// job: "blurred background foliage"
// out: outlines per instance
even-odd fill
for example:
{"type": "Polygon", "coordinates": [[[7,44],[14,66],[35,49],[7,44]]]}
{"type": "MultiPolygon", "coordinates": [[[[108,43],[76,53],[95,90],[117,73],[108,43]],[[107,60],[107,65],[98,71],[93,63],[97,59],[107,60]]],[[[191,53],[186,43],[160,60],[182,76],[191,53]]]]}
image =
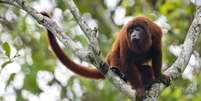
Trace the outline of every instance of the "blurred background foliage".
{"type": "MultiPolygon", "coordinates": [[[[0,100],[11,101],[27,101],[25,100],[34,101],[60,101],[58,100],[67,101],[132,101],[122,94],[107,81],[109,80],[92,80],[80,77],[72,73],[62,66],[54,54],[49,47],[45,29],[40,25],[31,17],[27,13],[16,7],[4,4],[0,4],[0,66],[1,64],[0,73],[0,100]]],[[[167,33],[163,35],[163,61],[164,67],[169,67],[175,61],[176,57],[170,52],[169,47],[171,45],[179,45],[183,43],[185,37],[194,15],[195,9],[194,5],[187,0],[111,0],[75,0],[76,3],[80,11],[92,26],[98,27],[99,31],[99,44],[104,58],[110,49],[116,32],[121,28],[123,23],[120,20],[140,15],[147,16],[154,20],[155,20],[162,15],[167,18],[167,23],[171,26],[167,33]]],[[[46,11],[52,15],[54,20],[63,28],[67,35],[71,36],[75,40],[85,47],[87,47],[88,42],[86,38],[80,30],[69,11],[64,1],[62,0],[26,0],[30,6],[34,7],[39,11],[46,11]]],[[[200,69],[191,80],[180,77],[177,81],[173,82],[171,86],[165,89],[160,96],[160,101],[200,101],[201,88],[200,69]]],[[[195,48],[198,58],[201,51],[201,40],[200,38],[195,48]]],[[[67,54],[71,56],[71,58],[79,61],[70,50],[64,48],[67,54]]]]}

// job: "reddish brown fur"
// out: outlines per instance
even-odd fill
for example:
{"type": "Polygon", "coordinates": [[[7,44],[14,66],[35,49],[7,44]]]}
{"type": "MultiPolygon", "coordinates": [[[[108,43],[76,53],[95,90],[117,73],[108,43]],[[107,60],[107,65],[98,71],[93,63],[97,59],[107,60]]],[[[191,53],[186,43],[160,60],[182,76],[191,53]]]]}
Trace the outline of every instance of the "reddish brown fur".
{"type": "MultiPolygon", "coordinates": [[[[145,17],[137,17],[124,26],[118,34],[117,38],[113,44],[112,50],[111,51],[108,55],[107,61],[110,66],[121,67],[119,68],[128,78],[128,80],[131,84],[134,89],[135,87],[137,91],[139,96],[143,96],[145,91],[144,92],[144,87],[142,82],[138,68],[143,64],[148,61],[152,60],[152,69],[151,69],[154,75],[152,77],[153,81],[156,78],[163,79],[167,79],[167,77],[162,75],[161,74],[162,55],[161,46],[161,41],[162,33],[160,27],[159,27],[154,23],[152,21],[145,17]],[[142,40],[141,44],[142,48],[138,48],[134,47],[137,46],[131,42],[128,37],[127,32],[130,27],[134,25],[138,25],[139,24],[146,28],[145,32],[149,34],[148,37],[149,37],[146,41],[142,40]]],[[[144,33],[141,33],[142,36],[145,37],[144,33]]]]}
{"type": "MultiPolygon", "coordinates": [[[[144,96],[145,92],[145,88],[143,82],[146,82],[146,80],[165,79],[166,80],[169,78],[161,74],[162,55],[161,46],[161,40],[162,34],[161,30],[157,25],[147,18],[145,17],[136,17],[136,18],[132,20],[122,28],[118,34],[110,52],[109,52],[107,57],[106,60],[110,67],[116,67],[122,72],[125,74],[128,80],[134,89],[135,88],[137,91],[137,95],[140,96],[144,96]],[[130,27],[134,26],[132,25],[141,25],[145,28],[143,32],[140,34],[143,39],[144,40],[140,40],[140,48],[135,44],[132,43],[129,39],[128,31],[130,27]],[[146,69],[146,72],[143,72],[143,71],[139,69],[145,63],[150,61],[151,59],[152,65],[153,66],[146,66],[150,69],[146,69]],[[144,79],[145,81],[141,80],[144,79]],[[146,78],[149,77],[151,78],[146,78]]],[[[85,67],[78,64],[77,64],[70,59],[65,54],[59,46],[53,34],[49,31],[48,30],[48,35],[50,44],[53,50],[59,59],[67,68],[80,75],[86,77],[97,79],[104,79],[104,76],[95,68],[85,67]]]]}

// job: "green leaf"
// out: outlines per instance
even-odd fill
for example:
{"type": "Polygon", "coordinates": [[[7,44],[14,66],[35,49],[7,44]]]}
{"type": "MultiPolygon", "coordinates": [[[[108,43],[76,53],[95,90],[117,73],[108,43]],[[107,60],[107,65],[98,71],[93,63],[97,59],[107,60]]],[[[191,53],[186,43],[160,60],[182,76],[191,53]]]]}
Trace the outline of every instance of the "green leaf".
{"type": "Polygon", "coordinates": [[[6,55],[9,57],[10,57],[10,56],[11,49],[8,43],[6,42],[5,41],[2,45],[3,50],[4,50],[6,55]]]}

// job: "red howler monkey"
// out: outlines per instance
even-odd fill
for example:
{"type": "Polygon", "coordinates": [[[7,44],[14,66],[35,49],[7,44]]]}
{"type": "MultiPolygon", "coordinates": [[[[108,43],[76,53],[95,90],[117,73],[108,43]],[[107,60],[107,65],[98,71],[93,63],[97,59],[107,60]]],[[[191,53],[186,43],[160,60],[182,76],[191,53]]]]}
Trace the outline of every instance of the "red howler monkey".
{"type": "MultiPolygon", "coordinates": [[[[152,80],[158,80],[166,84],[170,83],[169,82],[169,77],[166,76],[161,73],[162,58],[161,41],[162,33],[160,27],[158,26],[153,22],[149,19],[145,17],[136,17],[127,23],[119,32],[110,52],[108,54],[106,60],[110,67],[112,67],[112,70],[122,72],[126,79],[137,92],[137,96],[144,96],[145,94],[145,87],[148,82],[152,80]],[[151,66],[147,65],[147,66],[143,65],[147,63],[151,60],[151,66]]],[[[67,56],[65,54],[61,48],[59,46],[54,35],[48,30],[48,36],[50,44],[50,45],[55,53],[59,59],[67,68],[76,73],[82,76],[95,79],[104,79],[104,75],[95,68],[86,67],[75,63],[67,56]]],[[[45,13],[41,13],[45,16],[50,17],[45,13]]],[[[119,75],[122,76],[121,72],[119,75]]]]}

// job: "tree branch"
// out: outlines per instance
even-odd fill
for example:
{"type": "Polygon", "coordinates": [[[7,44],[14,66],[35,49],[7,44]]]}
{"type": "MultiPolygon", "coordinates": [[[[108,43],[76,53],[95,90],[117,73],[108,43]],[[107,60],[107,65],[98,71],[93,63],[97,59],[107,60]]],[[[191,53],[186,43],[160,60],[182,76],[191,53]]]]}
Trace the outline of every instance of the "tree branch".
{"type": "MultiPolygon", "coordinates": [[[[176,80],[176,78],[177,78],[182,74],[186,67],[190,59],[191,55],[193,51],[193,47],[194,47],[198,39],[201,32],[201,8],[200,6],[196,8],[196,11],[194,19],[189,29],[185,40],[183,46],[182,50],[176,61],[175,61],[171,67],[164,72],[166,75],[170,76],[172,80],[176,80]]],[[[164,89],[165,87],[165,85],[161,83],[157,83],[155,84],[154,84],[148,94],[148,97],[144,100],[147,101],[156,101],[156,100],[160,94],[164,89]],[[154,98],[155,100],[150,100],[154,98]]]]}
{"type": "Polygon", "coordinates": [[[1,0],[0,3],[11,5],[17,7],[21,8],[14,2],[12,1],[14,0],[6,0],[8,1],[1,0]]]}
{"type": "MultiPolygon", "coordinates": [[[[85,49],[78,47],[77,43],[72,40],[69,36],[65,35],[65,34],[61,28],[57,25],[55,21],[53,21],[47,17],[46,17],[42,15],[34,9],[28,5],[27,4],[24,0],[15,0],[16,3],[24,10],[33,17],[36,21],[44,26],[54,34],[65,46],[66,47],[68,48],[76,54],[76,56],[77,56],[82,60],[84,60],[87,54],[87,51],[85,49]]],[[[2,0],[0,1],[5,1],[3,0],[2,0]]]]}
{"type": "Polygon", "coordinates": [[[83,20],[81,15],[80,14],[78,9],[75,4],[73,0],[65,0],[66,3],[75,19],[80,26],[82,30],[83,30],[85,34],[88,38],[90,42],[89,49],[90,49],[92,53],[90,54],[89,58],[92,58],[89,60],[93,60],[90,62],[97,67],[97,69],[104,73],[104,76],[117,88],[126,95],[130,97],[131,99],[135,100],[136,96],[135,95],[136,91],[132,89],[130,85],[129,85],[125,82],[122,80],[117,76],[110,70],[107,72],[104,71],[110,67],[99,57],[99,48],[98,44],[97,39],[95,36],[95,35],[97,32],[97,30],[90,29],[84,20],[83,20]]]}

